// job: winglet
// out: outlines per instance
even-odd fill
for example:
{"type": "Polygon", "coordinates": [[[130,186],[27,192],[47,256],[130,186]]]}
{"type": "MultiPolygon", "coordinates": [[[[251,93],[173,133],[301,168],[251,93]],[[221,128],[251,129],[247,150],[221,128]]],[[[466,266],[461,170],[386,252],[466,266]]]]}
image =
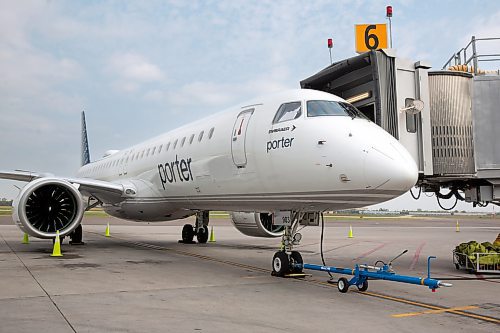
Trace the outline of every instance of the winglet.
{"type": "Polygon", "coordinates": [[[81,132],[81,160],[82,166],[90,163],[90,155],[88,141],[86,125],[85,117],[85,113],[86,112],[82,111],[81,132]]]}

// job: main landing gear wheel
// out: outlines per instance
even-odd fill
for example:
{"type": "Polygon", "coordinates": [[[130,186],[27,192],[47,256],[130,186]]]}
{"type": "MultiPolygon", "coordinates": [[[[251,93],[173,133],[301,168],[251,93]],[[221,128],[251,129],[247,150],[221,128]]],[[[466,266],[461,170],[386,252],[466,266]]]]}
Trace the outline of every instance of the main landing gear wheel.
{"type": "Polygon", "coordinates": [[[194,234],[194,230],[192,225],[188,224],[186,224],[183,226],[182,233],[182,242],[185,243],[193,243],[194,234]]]}
{"type": "Polygon", "coordinates": [[[207,242],[209,237],[209,231],[207,226],[205,225],[201,227],[203,228],[199,228],[196,235],[198,243],[199,243],[203,244],[207,242]]]}
{"type": "Polygon", "coordinates": [[[342,293],[346,293],[348,291],[349,287],[349,283],[347,279],[343,277],[342,277],[338,280],[337,284],[338,290],[342,293]]]}
{"type": "Polygon", "coordinates": [[[357,287],[359,291],[363,292],[367,290],[368,288],[368,282],[366,279],[362,284],[358,284],[357,287]]]}
{"type": "Polygon", "coordinates": [[[274,275],[281,277],[282,277],[287,273],[289,273],[290,269],[290,261],[288,255],[283,251],[278,251],[280,252],[276,252],[273,258],[273,271],[274,275]]]}
{"type": "Polygon", "coordinates": [[[298,268],[294,265],[300,264],[301,265],[303,264],[303,260],[301,254],[297,251],[292,251],[290,257],[291,265],[293,274],[294,273],[302,273],[302,268],[298,268]]]}
{"type": "Polygon", "coordinates": [[[71,239],[69,243],[72,245],[83,245],[84,243],[82,242],[83,234],[83,229],[81,225],[81,224],[71,233],[70,237],[71,239]]]}

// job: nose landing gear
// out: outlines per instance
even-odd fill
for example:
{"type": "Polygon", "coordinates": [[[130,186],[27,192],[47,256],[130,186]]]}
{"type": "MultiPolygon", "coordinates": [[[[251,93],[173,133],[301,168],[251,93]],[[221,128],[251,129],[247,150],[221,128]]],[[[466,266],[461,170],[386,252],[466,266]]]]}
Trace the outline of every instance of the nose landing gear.
{"type": "Polygon", "coordinates": [[[297,230],[300,218],[300,213],[296,212],[288,225],[285,225],[282,240],[283,249],[274,254],[272,264],[272,275],[282,277],[288,276],[292,274],[301,274],[302,272],[303,260],[301,254],[297,251],[293,251],[293,246],[299,245],[302,236],[297,230]]]}

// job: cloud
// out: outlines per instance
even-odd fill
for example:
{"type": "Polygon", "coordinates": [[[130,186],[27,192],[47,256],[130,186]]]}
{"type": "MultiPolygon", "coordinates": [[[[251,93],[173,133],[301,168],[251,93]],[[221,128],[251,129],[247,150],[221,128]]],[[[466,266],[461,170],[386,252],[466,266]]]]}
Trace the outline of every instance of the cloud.
{"type": "Polygon", "coordinates": [[[115,73],[125,79],[140,82],[147,82],[160,81],[164,79],[164,75],[158,66],[147,61],[143,56],[136,53],[130,52],[131,53],[117,54],[111,57],[110,62],[110,66],[115,73]]]}

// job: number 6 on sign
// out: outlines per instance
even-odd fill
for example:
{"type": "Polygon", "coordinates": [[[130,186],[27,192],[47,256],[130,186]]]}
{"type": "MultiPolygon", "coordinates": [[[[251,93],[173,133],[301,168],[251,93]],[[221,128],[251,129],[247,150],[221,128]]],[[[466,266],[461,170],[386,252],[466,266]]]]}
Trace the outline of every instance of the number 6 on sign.
{"type": "Polygon", "coordinates": [[[355,25],[355,36],[356,52],[361,53],[366,52],[370,50],[376,50],[380,49],[387,48],[387,29],[386,24],[365,24],[361,25],[355,25]]]}

